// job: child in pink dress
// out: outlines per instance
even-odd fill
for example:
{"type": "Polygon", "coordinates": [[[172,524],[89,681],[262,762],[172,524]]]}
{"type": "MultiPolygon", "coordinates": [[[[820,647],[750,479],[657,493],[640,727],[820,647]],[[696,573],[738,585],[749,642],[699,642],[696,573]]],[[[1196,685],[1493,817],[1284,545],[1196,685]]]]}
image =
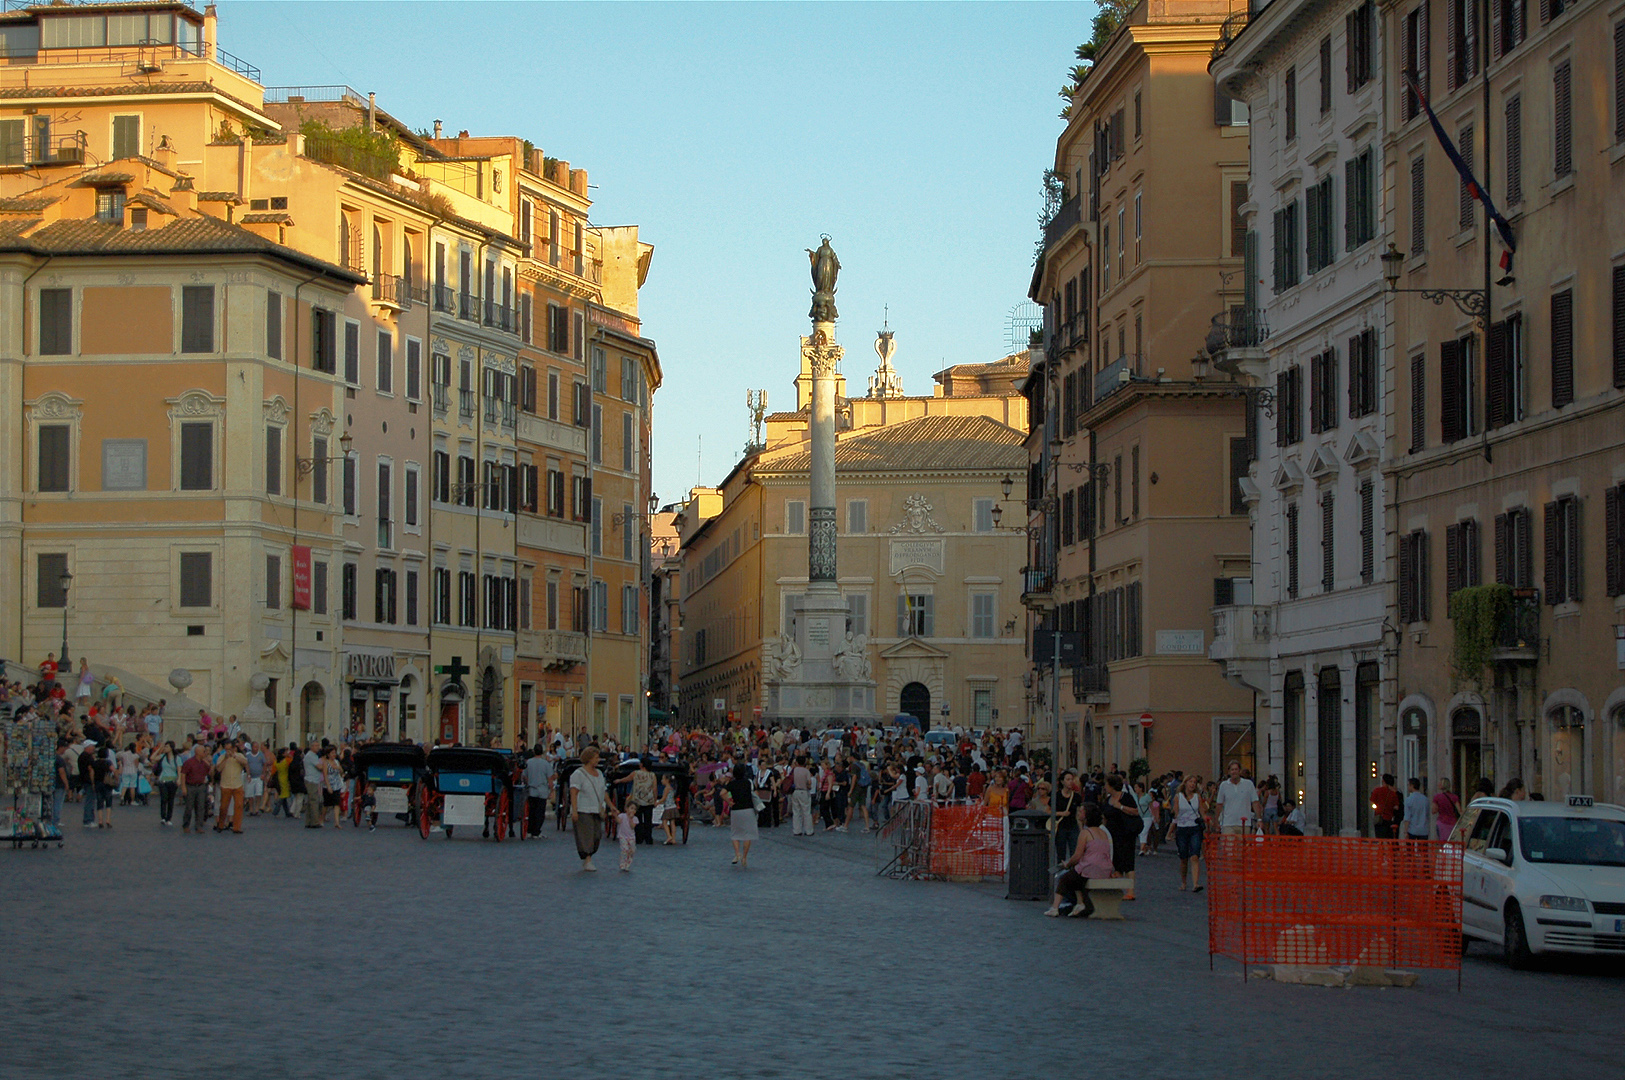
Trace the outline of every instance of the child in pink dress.
{"type": "Polygon", "coordinates": [[[617,826],[617,835],[620,847],[620,857],[619,868],[621,872],[631,872],[635,849],[635,829],[638,807],[636,802],[629,798],[625,803],[622,811],[616,816],[617,826]]]}

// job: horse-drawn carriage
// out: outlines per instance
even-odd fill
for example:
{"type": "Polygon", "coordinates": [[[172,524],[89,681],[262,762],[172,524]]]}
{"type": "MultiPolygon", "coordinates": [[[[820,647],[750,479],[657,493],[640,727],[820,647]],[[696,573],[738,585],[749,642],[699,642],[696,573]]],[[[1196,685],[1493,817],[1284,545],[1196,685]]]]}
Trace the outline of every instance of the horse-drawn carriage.
{"type": "Polygon", "coordinates": [[[512,756],[493,749],[466,747],[436,747],[428,753],[418,812],[420,835],[427,840],[437,819],[447,838],[452,837],[454,828],[480,826],[483,836],[500,840],[506,837],[513,812],[512,756]]]}
{"type": "Polygon", "coordinates": [[[369,812],[384,817],[394,816],[410,828],[418,817],[418,804],[422,797],[426,767],[426,755],[420,746],[410,743],[375,743],[359,747],[354,754],[354,765],[358,788],[357,797],[352,798],[350,804],[354,825],[361,826],[363,817],[361,793],[370,787],[375,801],[369,812]]]}

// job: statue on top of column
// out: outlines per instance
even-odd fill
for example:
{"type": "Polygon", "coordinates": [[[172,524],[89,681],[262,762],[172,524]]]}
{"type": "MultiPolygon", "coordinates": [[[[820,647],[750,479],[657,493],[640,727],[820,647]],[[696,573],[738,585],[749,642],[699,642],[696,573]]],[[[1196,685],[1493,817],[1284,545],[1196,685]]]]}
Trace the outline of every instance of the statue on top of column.
{"type": "Polygon", "coordinates": [[[840,263],[830,244],[830,238],[826,233],[818,250],[806,249],[809,256],[813,286],[813,302],[809,317],[815,322],[833,322],[838,318],[834,298],[840,263]]]}

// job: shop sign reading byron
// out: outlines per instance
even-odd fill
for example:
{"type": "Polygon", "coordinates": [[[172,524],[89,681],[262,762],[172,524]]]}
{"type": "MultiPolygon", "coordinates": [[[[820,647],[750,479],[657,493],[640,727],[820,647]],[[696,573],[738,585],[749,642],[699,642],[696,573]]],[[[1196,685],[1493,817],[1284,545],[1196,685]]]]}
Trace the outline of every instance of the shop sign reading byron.
{"type": "Polygon", "coordinates": [[[366,681],[392,681],[396,680],[394,655],[348,652],[346,656],[346,669],[348,678],[366,681]]]}

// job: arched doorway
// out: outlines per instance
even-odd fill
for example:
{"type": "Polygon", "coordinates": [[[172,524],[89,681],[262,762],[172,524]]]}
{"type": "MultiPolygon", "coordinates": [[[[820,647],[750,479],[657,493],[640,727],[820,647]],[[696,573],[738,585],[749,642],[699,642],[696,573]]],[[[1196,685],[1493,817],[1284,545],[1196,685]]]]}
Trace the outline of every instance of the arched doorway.
{"type": "Polygon", "coordinates": [[[1426,715],[1421,709],[1412,707],[1403,712],[1400,723],[1399,766],[1399,780],[1403,785],[1411,778],[1420,779],[1424,793],[1431,791],[1428,774],[1428,739],[1426,715]]]}
{"type": "Polygon", "coordinates": [[[300,745],[307,745],[311,739],[321,737],[325,731],[325,691],[319,683],[311,680],[302,689],[300,699],[300,745]]]}
{"type": "Polygon", "coordinates": [[[487,666],[481,677],[476,745],[487,747],[497,746],[500,741],[502,726],[501,680],[495,668],[487,666]]]}
{"type": "Polygon", "coordinates": [[[907,683],[901,690],[899,701],[899,712],[913,716],[918,720],[922,732],[930,730],[931,696],[928,687],[918,682],[907,683]]]}
{"type": "Polygon", "coordinates": [[[1560,705],[1547,712],[1551,743],[1548,797],[1560,801],[1570,794],[1585,794],[1588,790],[1584,767],[1585,757],[1585,734],[1584,714],[1574,705],[1560,705]]]}
{"type": "Polygon", "coordinates": [[[1450,720],[1452,740],[1452,767],[1455,790],[1464,800],[1470,797],[1479,779],[1483,776],[1481,718],[1478,708],[1470,706],[1459,708],[1452,713],[1450,720]]]}

